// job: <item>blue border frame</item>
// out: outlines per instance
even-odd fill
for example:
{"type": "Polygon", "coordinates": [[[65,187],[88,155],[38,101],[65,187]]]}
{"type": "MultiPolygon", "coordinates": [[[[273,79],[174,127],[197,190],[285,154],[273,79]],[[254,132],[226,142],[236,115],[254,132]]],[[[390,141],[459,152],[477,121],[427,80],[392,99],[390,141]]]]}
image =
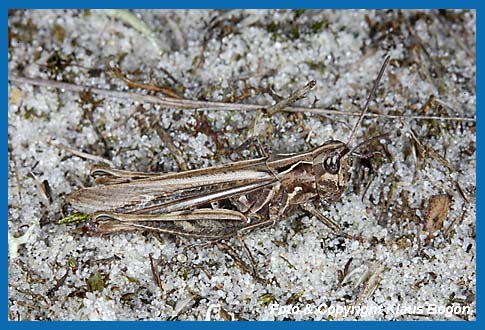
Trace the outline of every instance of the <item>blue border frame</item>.
{"type": "MultiPolygon", "coordinates": [[[[8,55],[7,43],[8,27],[8,9],[21,8],[132,8],[135,4],[137,8],[278,8],[317,8],[344,9],[359,8],[366,9],[381,8],[421,9],[440,8],[464,8],[477,10],[477,151],[477,164],[481,161],[482,147],[478,142],[481,138],[481,121],[478,109],[480,100],[478,90],[481,72],[479,56],[483,51],[480,43],[479,36],[484,24],[480,20],[480,9],[479,1],[457,0],[432,0],[426,1],[420,0],[395,1],[375,0],[359,1],[355,0],[323,1],[290,1],[286,0],[280,1],[242,0],[230,2],[224,1],[196,1],[192,0],[183,2],[171,1],[160,2],[151,0],[133,1],[116,1],[94,0],[77,1],[75,7],[72,2],[53,0],[34,1],[29,0],[1,2],[3,22],[1,29],[2,40],[0,46],[2,50],[1,55],[3,60],[2,75],[6,86],[2,91],[2,101],[8,110],[8,71],[7,67],[8,55]]],[[[482,290],[477,277],[477,320],[473,322],[457,322],[443,321],[425,322],[417,321],[387,322],[372,321],[368,322],[270,322],[237,322],[229,324],[222,322],[177,322],[162,323],[158,322],[106,322],[98,323],[70,322],[69,326],[79,327],[114,328],[120,329],[145,328],[159,329],[165,327],[176,329],[189,329],[195,326],[204,329],[216,330],[228,327],[267,329],[268,326],[283,329],[297,328],[304,329],[315,329],[322,327],[333,329],[339,327],[350,328],[359,327],[368,327],[374,329],[386,328],[390,326],[401,328],[416,327],[416,328],[439,329],[460,327],[477,328],[484,325],[480,300],[482,290]]],[[[4,284],[2,292],[4,297],[1,301],[3,316],[0,323],[7,328],[32,329],[39,326],[48,329],[55,329],[66,326],[66,322],[22,322],[8,321],[8,241],[7,234],[8,228],[7,219],[3,219],[6,231],[3,235],[3,254],[6,265],[0,268],[0,275],[4,284]]],[[[1,163],[4,170],[2,178],[3,187],[1,191],[2,197],[2,211],[8,216],[8,112],[3,110],[0,131],[4,133],[5,144],[1,146],[1,163]]],[[[482,198],[480,186],[483,174],[477,173],[477,204],[482,198]]],[[[480,217],[482,208],[477,205],[477,231],[481,233],[480,217]]],[[[477,276],[480,272],[479,255],[482,245],[477,243],[477,276]]]]}
{"type": "Polygon", "coordinates": [[[6,1],[9,3],[1,3],[2,7],[14,9],[29,8],[43,9],[60,8],[74,8],[78,9],[101,8],[135,8],[139,9],[162,8],[176,8],[181,9],[185,8],[204,9],[218,8],[219,9],[242,8],[262,9],[263,8],[315,8],[338,9],[388,9],[392,8],[407,9],[429,9],[433,8],[448,9],[469,9],[478,8],[479,1],[463,0],[429,0],[425,1],[413,0],[402,1],[370,0],[365,1],[351,0],[332,1],[326,0],[309,0],[297,1],[283,0],[279,1],[243,0],[234,1],[230,2],[218,0],[208,1],[201,1],[191,0],[182,2],[172,1],[168,1],[144,0],[135,2],[124,0],[119,1],[113,0],[103,0],[97,1],[93,0],[77,1],[75,6],[70,2],[55,0],[34,1],[30,0],[19,0],[17,1],[6,1]],[[132,6],[136,3],[136,7],[132,6]]]}

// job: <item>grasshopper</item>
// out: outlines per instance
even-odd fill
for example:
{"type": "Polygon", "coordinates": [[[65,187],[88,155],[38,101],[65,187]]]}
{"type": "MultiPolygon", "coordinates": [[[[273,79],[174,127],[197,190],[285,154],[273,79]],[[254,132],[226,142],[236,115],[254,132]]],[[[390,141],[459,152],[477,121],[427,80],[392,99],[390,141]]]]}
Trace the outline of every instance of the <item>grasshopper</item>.
{"type": "Polygon", "coordinates": [[[95,178],[96,186],[82,189],[69,195],[67,201],[76,209],[92,217],[87,226],[90,233],[105,234],[130,231],[151,231],[188,237],[218,240],[242,235],[253,230],[273,225],[283,219],[297,207],[309,212],[335,231],[340,231],[338,224],[325,216],[318,210],[317,204],[322,201],[328,203],[337,201],[348,188],[352,172],[352,163],[354,152],[362,143],[351,150],[350,145],[356,129],[362,120],[377,89],[378,84],[390,59],[389,55],[382,66],[357,123],[354,127],[347,143],[335,140],[328,141],[310,151],[262,157],[211,167],[180,172],[159,174],[125,171],[97,165],[92,168],[91,175],[95,178]]]}

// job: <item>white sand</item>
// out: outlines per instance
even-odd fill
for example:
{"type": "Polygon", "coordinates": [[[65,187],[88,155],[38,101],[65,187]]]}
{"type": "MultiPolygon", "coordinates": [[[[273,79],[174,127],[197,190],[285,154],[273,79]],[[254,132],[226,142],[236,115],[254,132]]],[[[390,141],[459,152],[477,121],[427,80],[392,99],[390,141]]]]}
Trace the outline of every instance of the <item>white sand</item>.
{"type": "MultiPolygon", "coordinates": [[[[108,319],[125,320],[148,319],[202,320],[207,317],[263,320],[360,319],[387,320],[440,319],[475,319],[476,270],[475,259],[476,138],[474,122],[366,118],[357,133],[356,142],[390,130],[392,141],[386,145],[391,157],[374,156],[370,162],[383,165],[366,179],[362,178],[364,166],[355,166],[354,185],[340,202],[326,207],[326,214],[340,223],[347,234],[360,237],[361,241],[338,238],[315,219],[299,213],[274,227],[248,235],[245,240],[256,258],[260,275],[270,282],[264,285],[242,271],[228,255],[213,246],[186,247],[198,241],[146,234],[118,234],[107,237],[91,237],[77,233],[74,226],[57,225],[66,194],[92,182],[86,178],[95,161],[81,158],[55,147],[55,143],[102,157],[105,147],[79,104],[80,94],[11,83],[9,87],[9,318],[13,320],[44,319],[63,320],[108,319]],[[446,193],[452,197],[451,209],[443,226],[431,243],[426,245],[422,229],[429,198],[446,193]],[[414,158],[410,140],[411,132],[455,168],[453,172],[431,156],[414,158]],[[407,192],[410,207],[417,211],[414,221],[398,213],[403,192],[407,192]],[[171,264],[159,267],[163,292],[154,281],[149,255],[171,264]],[[105,280],[101,291],[92,290],[86,283],[97,270],[105,280]],[[46,179],[53,191],[51,205],[37,185],[46,179]],[[432,313],[428,306],[455,307],[455,314],[432,313]],[[338,278],[351,258],[347,277],[342,284],[338,278]],[[391,188],[393,192],[389,209],[381,207],[391,188]],[[336,313],[339,308],[362,308],[346,314],[336,313]],[[456,181],[467,196],[468,202],[457,192],[456,181]],[[70,258],[77,264],[75,272],[68,267],[70,258]],[[282,309],[270,309],[272,302],[282,309]],[[216,312],[219,305],[226,313],[216,312]]],[[[385,114],[423,115],[418,111],[433,94],[449,107],[430,106],[425,115],[474,118],[476,114],[475,79],[475,11],[451,12],[449,19],[434,12],[304,11],[296,19],[293,11],[235,11],[229,13],[187,10],[183,11],[134,11],[153,32],[152,36],[164,54],[159,55],[153,41],[122,20],[94,11],[17,11],[8,19],[12,39],[9,51],[9,74],[51,80],[45,61],[55,52],[75,55],[75,61],[57,76],[80,85],[119,90],[127,89],[124,83],[109,77],[105,72],[116,63],[135,81],[161,83],[166,79],[164,68],[185,86],[185,98],[221,101],[243,92],[242,76],[250,76],[246,83],[255,89],[271,86],[283,97],[315,78],[318,87],[297,105],[310,107],[316,98],[318,107],[359,112],[386,53],[393,59],[370,110],[385,114]],[[201,67],[195,68],[196,59],[201,53],[204,38],[208,38],[201,67]],[[207,26],[219,16],[221,22],[210,33],[207,26]],[[86,68],[101,69],[101,75],[96,76],[86,68]],[[369,28],[365,16],[377,30],[369,28]]],[[[108,143],[115,167],[131,170],[177,170],[177,164],[153,128],[140,128],[138,103],[108,98],[93,113],[94,122],[108,143]]],[[[347,140],[356,117],[276,114],[271,120],[262,118],[258,136],[268,149],[284,152],[301,151],[330,139],[347,140]]],[[[196,131],[196,112],[142,105],[170,134],[191,169],[229,160],[218,156],[214,137],[196,131]]],[[[206,112],[210,127],[233,147],[245,141],[256,112],[206,112]]],[[[271,95],[253,91],[251,97],[241,103],[273,104],[271,95]]],[[[245,257],[236,240],[230,244],[245,257]]]]}

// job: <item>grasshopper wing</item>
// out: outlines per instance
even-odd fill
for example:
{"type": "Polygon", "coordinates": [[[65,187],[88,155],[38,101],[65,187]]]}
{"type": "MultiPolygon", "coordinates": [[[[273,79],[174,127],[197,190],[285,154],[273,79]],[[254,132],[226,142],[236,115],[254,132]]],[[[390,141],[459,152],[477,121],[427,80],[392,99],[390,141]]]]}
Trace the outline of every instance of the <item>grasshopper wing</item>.
{"type": "Polygon", "coordinates": [[[96,181],[104,184],[82,189],[69,195],[67,201],[75,208],[84,213],[92,214],[97,211],[110,211],[128,214],[159,214],[194,209],[213,202],[243,195],[276,183],[278,179],[274,175],[267,167],[265,158],[245,161],[207,168],[175,173],[166,173],[161,175],[122,171],[111,169],[93,168],[93,174],[101,175],[96,181]]]}

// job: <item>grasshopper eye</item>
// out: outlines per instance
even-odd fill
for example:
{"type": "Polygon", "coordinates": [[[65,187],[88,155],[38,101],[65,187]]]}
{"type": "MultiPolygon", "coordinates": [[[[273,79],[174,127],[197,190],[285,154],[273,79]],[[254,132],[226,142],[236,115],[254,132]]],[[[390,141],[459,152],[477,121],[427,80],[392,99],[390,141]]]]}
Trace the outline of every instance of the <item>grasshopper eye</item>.
{"type": "Polygon", "coordinates": [[[326,171],[331,174],[336,174],[339,172],[340,164],[340,158],[339,154],[331,154],[326,158],[324,159],[323,164],[326,171]]]}

